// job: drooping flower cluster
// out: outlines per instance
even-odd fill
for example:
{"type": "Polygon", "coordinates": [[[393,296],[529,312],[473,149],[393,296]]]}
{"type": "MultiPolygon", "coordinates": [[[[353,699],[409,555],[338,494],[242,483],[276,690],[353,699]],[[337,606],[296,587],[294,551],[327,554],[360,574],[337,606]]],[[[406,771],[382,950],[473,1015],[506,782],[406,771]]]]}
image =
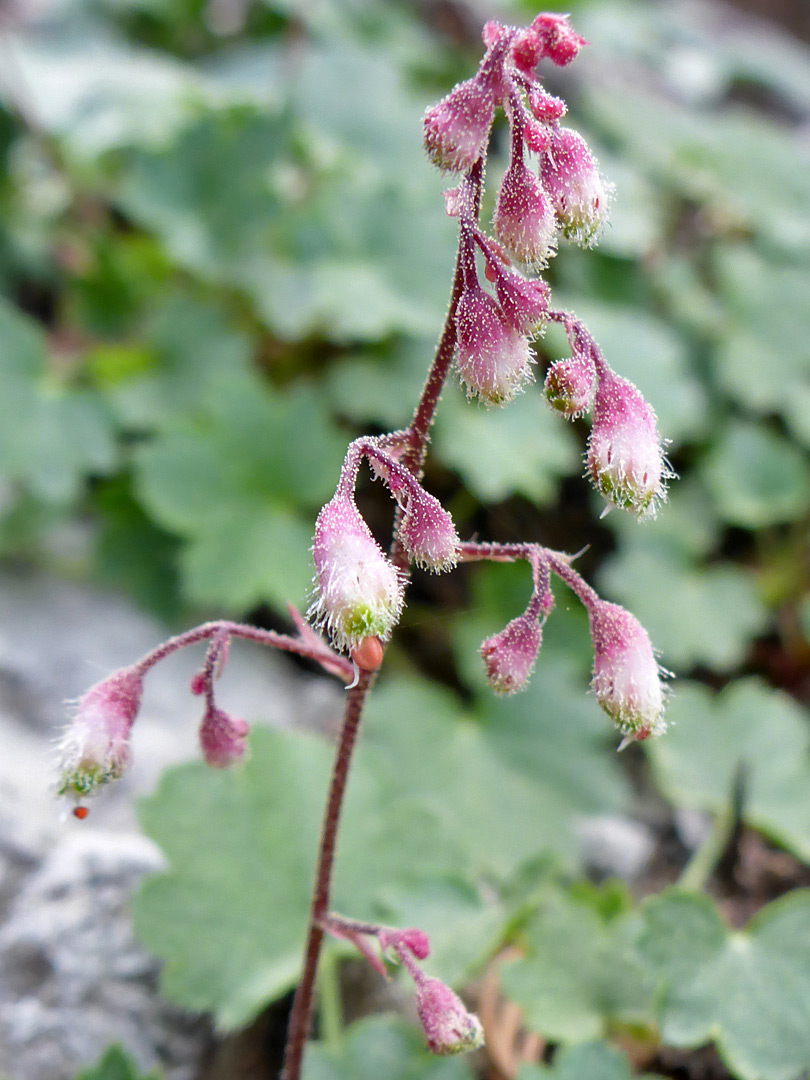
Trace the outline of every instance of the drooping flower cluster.
{"type": "Polygon", "coordinates": [[[608,503],[629,511],[641,518],[654,516],[660,503],[666,499],[666,482],[673,474],[664,456],[664,444],[658,432],[655,413],[634,385],[611,370],[593,340],[581,323],[568,313],[549,310],[548,317],[563,324],[573,353],[570,359],[557,361],[548,368],[544,388],[549,405],[570,419],[592,411],[591,431],[586,458],[587,474],[608,503]]]}
{"type": "Polygon", "coordinates": [[[563,66],[575,58],[585,41],[575,33],[565,15],[541,14],[524,30],[491,22],[483,29],[486,53],[475,76],[460,85],[424,115],[424,143],[431,160],[443,170],[470,172],[482,166],[496,109],[502,106],[511,130],[510,159],[497,191],[493,221],[496,244],[478,230],[476,203],[463,182],[446,196],[448,213],[461,219],[462,241],[466,244],[463,287],[455,312],[457,368],[467,392],[492,406],[506,403],[532,379],[529,339],[542,325],[548,303],[548,287],[506,267],[511,258],[530,271],[542,268],[555,253],[558,233],[584,244],[593,243],[606,216],[612,188],[600,175],[597,162],[579,134],[559,126],[566,104],[543,89],[534,70],[541,59],[563,66]],[[476,272],[474,243],[483,250],[488,278],[495,283],[495,297],[481,288],[476,272]],[[530,165],[526,155],[534,155],[537,163],[530,165]]]}
{"type": "Polygon", "coordinates": [[[383,962],[386,953],[392,952],[414,981],[416,1010],[425,1035],[427,1048],[436,1055],[449,1056],[479,1048],[484,1044],[484,1032],[480,1021],[476,1015],[468,1011],[461,999],[444,983],[425,974],[415,961],[427,959],[430,951],[429,940],[424,932],[415,928],[398,929],[377,924],[361,922],[331,913],[322,922],[322,929],[335,938],[351,942],[378,973],[388,979],[388,974],[383,962]],[[377,956],[368,939],[375,941],[382,956],[377,956]]]}
{"type": "Polygon", "coordinates": [[[607,501],[642,516],[652,516],[665,494],[665,481],[669,474],[654,414],[635,387],[611,372],[589,335],[570,314],[550,310],[548,285],[511,267],[511,259],[529,271],[541,269],[555,253],[558,234],[584,245],[594,244],[606,216],[613,189],[601,176],[597,162],[582,136],[561,124],[566,103],[543,90],[534,69],[541,59],[563,66],[575,58],[584,43],[565,16],[541,14],[524,30],[489,22],[483,31],[486,53],[475,76],[459,86],[424,115],[425,147],[439,168],[466,173],[457,187],[446,193],[447,213],[459,217],[461,286],[455,309],[456,368],[468,393],[493,406],[507,403],[534,378],[530,339],[549,320],[563,322],[571,342],[572,359],[555,362],[546,374],[545,389],[551,407],[572,419],[593,409],[593,428],[587,455],[587,474],[607,501]],[[493,218],[494,240],[479,228],[476,178],[482,169],[496,108],[502,107],[510,128],[510,158],[497,192],[493,218]],[[476,261],[478,251],[483,257],[486,278],[495,286],[492,292],[481,286],[476,261]],[[536,168],[527,162],[534,155],[536,168]]]}
{"type": "Polygon", "coordinates": [[[59,742],[56,793],[75,802],[74,814],[81,819],[87,816],[87,808],[82,802],[125,773],[131,762],[130,738],[133,724],[140,711],[145,677],[154,666],[176,651],[203,641],[209,642],[204,664],[191,678],[189,688],[192,695],[204,698],[204,707],[199,729],[199,740],[205,763],[215,767],[225,767],[239,760],[245,752],[249,726],[245,720],[231,715],[216,703],[213,686],[225,667],[231,638],[236,637],[305,656],[321,664],[325,670],[345,680],[353,675],[352,664],[331,650],[295,609],[290,611],[298,632],[294,637],[241,624],[223,621],[205,624],[164,642],[131,667],[120,669],[89,689],[78,701],[73,716],[59,742]]]}
{"type": "Polygon", "coordinates": [[[366,457],[375,475],[383,481],[400,507],[399,540],[411,561],[434,572],[449,570],[457,563],[459,539],[450,515],[402,464],[383,445],[384,440],[368,438],[357,440],[349,446],[335,496],[321,509],[316,523],[313,556],[315,567],[315,598],[309,612],[310,617],[325,628],[338,649],[353,650],[369,636],[386,641],[401,615],[404,598],[404,579],[376,541],[354,502],[354,490],[361,461],[366,457]]]}
{"type": "Polygon", "coordinates": [[[658,664],[647,633],[635,617],[621,606],[603,601],[570,565],[571,560],[537,544],[495,544],[464,542],[461,547],[462,561],[492,560],[501,561],[527,560],[531,565],[534,584],[529,604],[525,612],[510,622],[503,630],[484,641],[480,648],[488,683],[497,693],[513,693],[527,686],[542,641],[542,624],[552,610],[554,603],[549,579],[552,573],[563,580],[581,601],[587,611],[594,652],[592,688],[598,703],[613,721],[624,737],[620,749],[630,741],[639,741],[663,733],[665,693],[662,677],[664,673],[658,664]]]}

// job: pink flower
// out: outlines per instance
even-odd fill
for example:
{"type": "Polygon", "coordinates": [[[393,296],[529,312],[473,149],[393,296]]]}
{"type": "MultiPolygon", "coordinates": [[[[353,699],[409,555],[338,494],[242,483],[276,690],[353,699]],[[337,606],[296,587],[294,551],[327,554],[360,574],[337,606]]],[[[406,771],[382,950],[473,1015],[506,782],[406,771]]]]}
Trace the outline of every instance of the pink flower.
{"type": "Polygon", "coordinates": [[[313,553],[316,571],[316,599],[307,614],[326,626],[337,647],[349,649],[368,635],[387,640],[400,615],[404,600],[404,589],[401,577],[382,551],[350,497],[338,494],[321,509],[316,523],[313,553]]]}
{"type": "Polygon", "coordinates": [[[459,300],[455,313],[457,354],[456,361],[458,372],[470,395],[477,395],[488,404],[503,404],[511,400],[533,376],[531,368],[532,358],[527,338],[507,322],[498,303],[478,286],[474,285],[465,289],[459,300]]]}
{"type": "Polygon", "coordinates": [[[540,13],[534,20],[530,28],[542,43],[542,55],[546,57],[559,66],[565,66],[576,58],[580,50],[587,42],[572,29],[568,16],[549,13],[540,13]]]}
{"type": "Polygon", "coordinates": [[[608,371],[599,377],[594,401],[592,431],[588,442],[587,467],[594,484],[604,497],[619,507],[630,510],[641,517],[654,515],[658,505],[666,496],[665,479],[672,475],[665,462],[661,438],[658,433],[655,415],[634,384],[608,371]]]}
{"type": "Polygon", "coordinates": [[[567,107],[563,100],[548,93],[538,85],[532,85],[528,91],[528,105],[535,118],[547,124],[558,120],[565,114],[567,107]]]}
{"type": "Polygon", "coordinates": [[[536,614],[526,612],[513,620],[500,632],[484,641],[479,650],[483,660],[489,685],[498,693],[511,694],[526,687],[535,663],[542,639],[542,631],[536,614]]]}
{"type": "Polygon", "coordinates": [[[536,333],[542,325],[548,308],[549,290],[547,283],[539,279],[528,279],[517,273],[504,271],[498,271],[496,279],[496,288],[497,298],[506,319],[512,326],[522,334],[536,333]]]}
{"type": "Polygon", "coordinates": [[[564,235],[585,246],[595,242],[601,225],[606,219],[614,188],[601,177],[596,162],[582,137],[570,129],[558,128],[552,131],[548,145],[540,160],[540,174],[543,185],[549,195],[564,235]]]}
{"type": "Polygon", "coordinates": [[[249,725],[243,719],[231,716],[223,710],[210,706],[206,710],[199,731],[199,739],[204,758],[208,765],[219,768],[227,767],[243,756],[245,751],[245,741],[249,731],[249,725]]]}
{"type": "Polygon", "coordinates": [[[555,251],[556,220],[553,206],[549,197],[544,191],[538,179],[519,158],[515,158],[510,164],[502,179],[498,192],[493,220],[494,230],[501,243],[520,261],[533,267],[543,267],[555,251]]]}
{"type": "Polygon", "coordinates": [[[478,160],[485,148],[494,116],[495,96],[487,80],[479,75],[459,84],[443,99],[426,111],[424,119],[424,144],[431,161],[440,168],[455,171],[468,169],[478,160]]]}
{"type": "Polygon", "coordinates": [[[587,357],[581,356],[570,359],[557,361],[549,367],[544,384],[545,394],[551,406],[568,418],[574,418],[589,410],[593,396],[594,365],[587,357]]]}
{"type": "Polygon", "coordinates": [[[483,1030],[478,1017],[467,1011],[463,1003],[451,989],[437,979],[424,977],[416,982],[416,1007],[426,1038],[428,1049],[436,1055],[450,1055],[479,1048],[484,1044],[483,1030]]]}
{"type": "Polygon", "coordinates": [[[94,794],[99,788],[123,775],[130,763],[131,755],[129,741],[131,729],[140,707],[143,688],[142,676],[136,668],[125,668],[117,671],[92,687],[80,698],[73,718],[61,741],[57,795],[70,794],[77,798],[94,794]]]}
{"type": "Polygon", "coordinates": [[[659,666],[655,658],[648,634],[634,616],[618,605],[598,600],[589,607],[590,630],[594,648],[594,660],[592,686],[599,704],[625,734],[636,740],[661,733],[666,726],[663,718],[664,694],[659,666]]]}
{"type": "Polygon", "coordinates": [[[383,950],[390,948],[401,949],[407,949],[417,960],[424,960],[430,954],[430,944],[428,935],[423,931],[417,928],[397,929],[382,927],[377,935],[380,946],[383,950]]]}
{"type": "Polygon", "coordinates": [[[438,572],[449,570],[457,564],[460,541],[450,514],[443,508],[438,500],[415,483],[407,498],[406,510],[400,525],[399,536],[410,558],[420,566],[438,572]]]}

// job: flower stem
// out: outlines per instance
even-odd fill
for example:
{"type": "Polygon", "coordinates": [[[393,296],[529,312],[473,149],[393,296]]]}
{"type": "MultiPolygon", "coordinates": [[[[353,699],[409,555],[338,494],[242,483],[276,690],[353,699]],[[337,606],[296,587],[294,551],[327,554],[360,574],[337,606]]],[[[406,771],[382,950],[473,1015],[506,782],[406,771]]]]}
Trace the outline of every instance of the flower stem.
{"type": "MultiPolygon", "coordinates": [[[[310,910],[302,976],[296,991],[290,1017],[281,1080],[300,1080],[304,1049],[311,1027],[318,962],[324,935],[322,923],[329,913],[332,872],[341,808],[352,755],[366,698],[377,672],[361,672],[357,685],[348,691],[322,826],[310,910]]],[[[400,461],[416,477],[421,476],[431,424],[452,361],[455,344],[455,311],[463,286],[463,261],[466,241],[461,228],[452,289],[447,315],[434,358],[409,427],[406,433],[407,445],[400,461]]],[[[477,215],[483,178],[483,158],[470,169],[466,182],[472,187],[472,201],[477,215]]],[[[391,547],[391,562],[408,577],[410,560],[397,538],[396,522],[391,547]]]]}
{"type": "MultiPolygon", "coordinates": [[[[455,310],[464,285],[464,259],[467,246],[462,222],[461,233],[448,312],[433,362],[429,371],[409,428],[410,445],[402,457],[402,463],[419,478],[421,474],[428,441],[428,435],[439,399],[452,361],[455,344],[455,310]]],[[[465,182],[472,188],[472,202],[476,218],[479,208],[483,176],[483,157],[472,166],[465,182]]]]}
{"type": "Polygon", "coordinates": [[[316,974],[324,933],[320,923],[328,915],[332,873],[341,809],[353,750],[367,693],[375,673],[361,672],[357,685],[347,692],[342,727],[336,751],[322,826],[311,902],[302,976],[296,991],[289,1023],[282,1076],[282,1080],[299,1080],[304,1048],[311,1026],[316,974]]]}

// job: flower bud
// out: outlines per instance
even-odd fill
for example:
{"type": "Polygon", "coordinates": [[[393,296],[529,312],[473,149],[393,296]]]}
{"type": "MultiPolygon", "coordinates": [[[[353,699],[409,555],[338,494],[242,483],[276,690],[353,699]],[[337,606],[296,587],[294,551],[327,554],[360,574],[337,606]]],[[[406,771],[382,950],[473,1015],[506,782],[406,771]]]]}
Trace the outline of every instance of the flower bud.
{"type": "Polygon", "coordinates": [[[381,550],[350,496],[337,495],[320,510],[316,524],[313,551],[316,572],[317,597],[308,614],[326,626],[337,647],[348,649],[367,636],[377,636],[386,641],[400,615],[404,599],[404,589],[401,577],[381,550]]]}
{"type": "Polygon", "coordinates": [[[496,235],[506,248],[520,261],[531,266],[543,266],[554,253],[555,247],[556,219],[551,200],[544,191],[538,179],[520,159],[513,159],[503,177],[498,191],[493,222],[496,235]]]}
{"type": "Polygon", "coordinates": [[[666,728],[663,717],[664,695],[659,666],[655,658],[648,634],[636,618],[621,606],[598,600],[589,609],[590,630],[594,648],[594,661],[592,687],[600,705],[625,735],[633,739],[642,739],[659,734],[666,728]]]}
{"type": "Polygon", "coordinates": [[[550,13],[540,13],[532,22],[531,29],[543,43],[543,55],[559,66],[565,66],[576,58],[580,50],[587,42],[575,32],[571,26],[567,15],[561,15],[550,13]]]}
{"type": "Polygon", "coordinates": [[[591,361],[584,355],[570,359],[557,361],[549,367],[544,384],[545,394],[551,406],[568,418],[575,418],[590,409],[593,396],[594,367],[591,361]]]}
{"type": "Polygon", "coordinates": [[[670,476],[663,454],[662,442],[658,433],[655,414],[632,383],[608,371],[599,378],[594,401],[592,429],[588,444],[587,467],[594,484],[604,497],[619,507],[630,510],[641,517],[654,515],[658,503],[666,497],[665,478],[670,476]]]}
{"type": "Polygon", "coordinates": [[[544,53],[544,41],[530,26],[516,32],[511,44],[511,52],[513,61],[518,68],[525,73],[530,74],[538,63],[544,53]]]}
{"type": "Polygon", "coordinates": [[[449,570],[457,564],[460,541],[451,517],[436,498],[420,488],[415,487],[408,497],[407,508],[400,525],[399,536],[410,558],[420,566],[438,572],[449,570]]]}
{"type": "Polygon", "coordinates": [[[249,732],[249,725],[243,719],[231,716],[223,710],[210,706],[206,711],[199,730],[199,740],[205,761],[210,766],[220,768],[229,766],[244,755],[246,738],[249,732]]]}
{"type": "Polygon", "coordinates": [[[129,740],[131,728],[140,708],[143,686],[142,675],[134,668],[125,668],[115,672],[89,689],[79,700],[74,717],[64,735],[59,748],[60,758],[57,795],[69,794],[78,797],[90,795],[109,782],[118,778],[126,771],[131,759],[129,740]]]}
{"type": "Polygon", "coordinates": [[[606,219],[614,188],[601,177],[596,162],[582,137],[570,129],[559,128],[552,132],[548,146],[540,160],[540,174],[544,188],[548,192],[564,235],[586,247],[595,242],[600,227],[606,219]]]}
{"type": "Polygon", "coordinates": [[[499,633],[484,641],[479,650],[484,662],[488,684],[496,693],[510,694],[525,688],[535,663],[542,639],[542,631],[536,615],[526,612],[513,620],[499,633]]]}
{"type": "Polygon", "coordinates": [[[494,116],[495,99],[493,91],[485,79],[477,76],[457,85],[446,97],[426,111],[423,123],[425,148],[432,162],[441,169],[458,171],[468,169],[478,160],[485,148],[494,116]]]}
{"type": "Polygon", "coordinates": [[[548,93],[538,85],[534,85],[529,88],[528,95],[528,102],[530,110],[535,118],[547,124],[557,121],[566,113],[567,107],[564,100],[548,93]]]}
{"type": "Polygon", "coordinates": [[[508,324],[497,302],[476,285],[465,289],[460,298],[455,312],[457,354],[456,363],[460,378],[467,388],[468,396],[475,394],[488,404],[503,404],[511,400],[533,376],[531,366],[532,358],[527,338],[508,324]]]}
{"type": "Polygon", "coordinates": [[[548,308],[550,286],[545,281],[538,279],[527,279],[516,273],[504,271],[497,274],[496,289],[497,297],[507,322],[522,334],[535,334],[543,322],[548,308]]]}
{"type": "Polygon", "coordinates": [[[527,148],[533,153],[539,155],[543,154],[549,145],[550,137],[549,127],[545,124],[538,123],[530,118],[527,118],[524,124],[523,131],[523,140],[527,148]]]}
{"type": "Polygon", "coordinates": [[[484,1032],[478,1017],[467,1011],[463,1003],[451,989],[437,979],[423,978],[416,985],[416,1008],[425,1034],[428,1049],[436,1055],[450,1055],[479,1048],[484,1044],[484,1032]]]}
{"type": "Polygon", "coordinates": [[[430,944],[428,935],[423,931],[417,928],[396,929],[383,927],[378,934],[378,940],[382,949],[394,948],[399,949],[407,949],[417,960],[424,960],[430,954],[430,944]]]}

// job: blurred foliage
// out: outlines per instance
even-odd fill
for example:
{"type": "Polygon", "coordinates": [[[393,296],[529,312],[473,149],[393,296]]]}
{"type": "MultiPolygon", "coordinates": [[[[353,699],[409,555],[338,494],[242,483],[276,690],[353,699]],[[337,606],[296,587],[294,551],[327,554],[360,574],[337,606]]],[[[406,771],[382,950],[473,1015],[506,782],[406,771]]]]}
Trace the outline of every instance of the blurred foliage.
{"type": "MultiPolygon", "coordinates": [[[[810,389],[805,305],[810,281],[810,188],[806,139],[810,93],[806,50],[775,37],[726,31],[668,4],[581,2],[570,7],[591,46],[572,68],[548,73],[618,189],[612,223],[596,251],[563,250],[550,270],[556,300],[583,316],[612,364],[655,404],[678,479],[657,521],[641,526],[616,512],[598,521],[599,505],[579,477],[586,425],[565,426],[533,389],[503,413],[474,408],[448,385],[437,420],[427,483],[451,508],[463,536],[541,540],[583,554],[581,567],[605,595],[638,613],[676,676],[671,734],[617,763],[608,726],[587,694],[588,634],[578,605],[561,589],[532,688],[520,698],[493,703],[485,692],[476,646],[525,606],[526,567],[480,566],[437,581],[418,574],[388,679],[375,694],[351,796],[339,870],[339,902],[350,912],[423,925],[434,933],[436,974],[462,980],[507,942],[525,950],[501,978],[538,1034],[562,1045],[550,1064],[524,1066],[520,1078],[627,1080],[632,1061],[608,1042],[618,1033],[687,1049],[713,1040],[732,1074],[747,1080],[786,1080],[809,1067],[806,961],[789,943],[807,939],[806,892],[772,904],[744,931],[729,931],[706,896],[674,892],[639,907],[583,895],[576,823],[589,816],[628,810],[635,794],[724,818],[741,776],[743,823],[805,863],[810,859],[810,767],[805,706],[810,689],[810,389]],[[420,667],[440,676],[445,686],[416,685],[420,667]]],[[[407,424],[445,313],[455,234],[420,146],[421,110],[475,65],[477,17],[464,9],[437,29],[435,6],[366,0],[51,0],[10,34],[0,75],[0,336],[0,554],[115,584],[178,626],[199,613],[267,617],[307,598],[312,520],[334,485],[345,444],[356,434],[407,424]]],[[[222,776],[191,765],[170,775],[142,813],[171,867],[146,886],[137,904],[140,933],[166,962],[164,988],[176,1000],[237,1026],[294,983],[328,748],[317,739],[258,732],[245,770],[222,776]]],[[[309,1058],[310,1078],[368,1075],[467,1077],[467,1064],[424,1061],[413,1036],[394,1021],[369,1020],[309,1058]]],[[[391,510],[369,490],[363,508],[382,536],[391,510]]],[[[565,342],[553,327],[538,345],[543,360],[564,356],[565,342]]],[[[98,1076],[129,1075],[119,1054],[98,1076]]],[[[535,7],[523,0],[507,10],[528,19],[535,7]]]]}
{"type": "Polygon", "coordinates": [[[153,1072],[145,1074],[138,1070],[128,1054],[119,1047],[115,1046],[106,1051],[96,1066],[77,1074],[76,1080],[160,1080],[160,1074],[153,1072]]]}

